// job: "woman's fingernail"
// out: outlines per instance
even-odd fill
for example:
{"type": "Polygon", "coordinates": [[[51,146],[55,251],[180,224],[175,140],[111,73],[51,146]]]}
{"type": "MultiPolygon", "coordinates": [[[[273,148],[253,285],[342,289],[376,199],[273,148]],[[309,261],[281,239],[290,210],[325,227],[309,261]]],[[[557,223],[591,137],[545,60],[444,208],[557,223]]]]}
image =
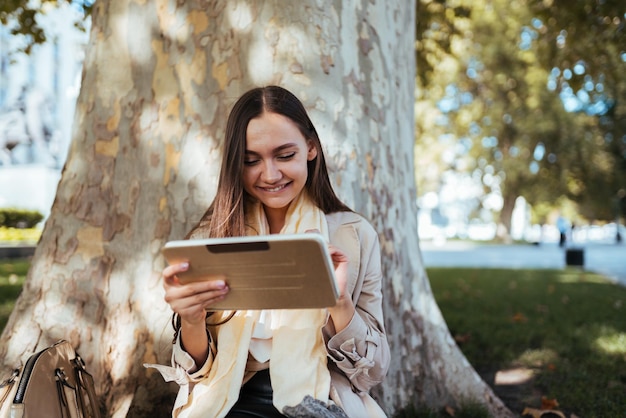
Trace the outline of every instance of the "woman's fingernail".
{"type": "Polygon", "coordinates": [[[225,282],[220,280],[221,281],[216,281],[215,283],[218,288],[221,289],[225,288],[226,285],[225,282]]]}
{"type": "Polygon", "coordinates": [[[189,266],[189,263],[185,262],[180,264],[181,269],[187,270],[189,266]]]}

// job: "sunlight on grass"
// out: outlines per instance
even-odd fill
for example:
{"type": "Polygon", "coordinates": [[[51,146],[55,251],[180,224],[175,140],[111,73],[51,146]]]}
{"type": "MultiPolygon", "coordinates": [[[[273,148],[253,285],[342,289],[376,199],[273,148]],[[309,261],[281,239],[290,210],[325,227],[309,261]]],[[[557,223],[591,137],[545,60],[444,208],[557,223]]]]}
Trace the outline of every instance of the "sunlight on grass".
{"type": "Polygon", "coordinates": [[[519,368],[504,370],[499,370],[496,374],[494,380],[494,385],[517,385],[524,384],[530,381],[534,376],[535,372],[531,369],[520,367],[519,368]]]}
{"type": "Polygon", "coordinates": [[[562,283],[579,283],[583,282],[588,283],[594,283],[608,285],[612,285],[603,276],[591,273],[587,274],[586,272],[576,268],[570,268],[563,271],[558,277],[557,282],[562,283]]]}
{"type": "Polygon", "coordinates": [[[537,368],[546,366],[553,363],[558,360],[559,357],[557,352],[555,350],[546,348],[542,348],[540,349],[528,349],[523,352],[518,358],[515,362],[528,367],[535,367],[537,368]]]}
{"type": "Polygon", "coordinates": [[[595,348],[607,354],[620,355],[626,355],[626,333],[619,333],[617,332],[610,335],[602,336],[595,340],[595,348]]]}
{"type": "Polygon", "coordinates": [[[0,285],[11,284],[23,284],[23,282],[30,266],[30,260],[22,259],[6,261],[8,260],[0,260],[0,285]]]}
{"type": "Polygon", "coordinates": [[[519,414],[526,408],[540,408],[542,396],[558,400],[560,409],[566,416],[595,417],[620,417],[626,409],[626,317],[626,288],[617,285],[600,275],[578,269],[548,270],[516,270],[465,268],[428,268],[427,272],[433,292],[450,331],[464,354],[477,371],[512,410],[519,414]]]}
{"type": "Polygon", "coordinates": [[[7,276],[0,276],[0,285],[23,285],[25,277],[23,276],[19,276],[16,274],[10,274],[7,276]]]}

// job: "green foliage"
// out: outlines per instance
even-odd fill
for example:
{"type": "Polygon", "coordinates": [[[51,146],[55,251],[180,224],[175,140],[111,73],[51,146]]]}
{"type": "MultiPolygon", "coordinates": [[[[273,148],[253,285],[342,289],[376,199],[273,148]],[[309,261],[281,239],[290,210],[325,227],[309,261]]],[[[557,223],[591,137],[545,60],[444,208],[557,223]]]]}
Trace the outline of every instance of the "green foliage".
{"type": "Polygon", "coordinates": [[[624,5],[622,1],[610,0],[596,2],[556,0],[552,2],[531,2],[532,11],[544,22],[547,31],[541,28],[539,41],[546,52],[540,56],[544,66],[557,69],[554,79],[556,92],[561,93],[569,91],[590,95],[590,104],[601,102],[607,103],[607,108],[598,112],[589,106],[583,106],[578,114],[591,114],[583,128],[584,141],[573,144],[573,158],[586,162],[573,165],[572,176],[576,181],[571,181],[567,196],[579,203],[581,212],[590,219],[613,220],[620,214],[626,218],[626,207],[617,203],[626,193],[626,106],[622,99],[626,96],[626,63],[624,59],[624,5]],[[582,71],[574,71],[578,66],[582,71]],[[560,28],[559,32],[551,28],[560,28]]]}
{"type": "Polygon", "coordinates": [[[501,216],[501,224],[509,225],[513,201],[523,195],[529,203],[552,205],[561,195],[579,203],[579,213],[591,220],[614,220],[618,212],[626,215],[626,181],[626,107],[621,99],[626,96],[626,64],[623,58],[624,9],[622,3],[615,0],[595,2],[555,0],[537,2],[494,0],[440,2],[428,0],[417,0],[418,94],[416,98],[416,158],[418,189],[421,193],[438,190],[444,172],[452,171],[490,180],[484,183],[485,191],[501,191],[505,204],[501,216]],[[591,81],[603,85],[590,93],[592,101],[609,103],[608,111],[600,115],[590,111],[574,113],[565,111],[559,95],[569,89],[575,92],[591,81]],[[578,74],[572,71],[575,64],[585,63],[585,72],[578,74]],[[547,88],[554,79],[554,68],[559,69],[556,88],[547,88]]]}
{"type": "Polygon", "coordinates": [[[429,85],[434,76],[440,60],[447,55],[452,54],[452,45],[453,39],[464,36],[462,28],[457,26],[460,18],[467,17],[470,12],[470,8],[457,2],[429,1],[416,0],[416,62],[418,70],[418,84],[422,86],[429,85]]]}
{"type": "Polygon", "coordinates": [[[626,288],[611,283],[600,276],[575,269],[553,271],[546,270],[453,269],[429,268],[428,273],[434,294],[451,333],[470,362],[486,381],[514,412],[521,413],[525,407],[540,408],[542,396],[557,400],[566,416],[620,416],[626,408],[626,340],[626,288]],[[497,371],[520,367],[532,373],[530,382],[513,386],[494,385],[494,376],[497,371]]]}
{"type": "Polygon", "coordinates": [[[35,210],[31,210],[11,208],[0,208],[0,227],[15,228],[33,228],[40,222],[43,220],[43,215],[39,212],[35,210]]]}
{"type": "MultiPolygon", "coordinates": [[[[22,35],[26,37],[27,41],[21,52],[30,53],[34,45],[43,43],[47,40],[46,33],[37,21],[38,16],[51,7],[58,7],[60,3],[79,4],[86,16],[91,12],[92,1],[58,0],[41,0],[37,2],[33,2],[28,0],[3,0],[0,3],[0,24],[10,26],[12,35],[22,35]]],[[[76,26],[81,29],[83,28],[81,22],[76,22],[76,26]]]]}
{"type": "Polygon", "coordinates": [[[26,243],[31,244],[36,244],[39,240],[41,236],[42,231],[38,228],[14,228],[0,227],[0,243],[4,244],[9,243],[18,244],[22,244],[26,243]]]}

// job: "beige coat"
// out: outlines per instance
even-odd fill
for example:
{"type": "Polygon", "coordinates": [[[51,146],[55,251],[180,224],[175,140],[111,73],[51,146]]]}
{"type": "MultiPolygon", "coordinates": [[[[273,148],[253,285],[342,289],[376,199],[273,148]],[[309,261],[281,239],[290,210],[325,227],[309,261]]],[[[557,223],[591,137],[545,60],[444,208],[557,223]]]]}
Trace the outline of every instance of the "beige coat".
{"type": "Polygon", "coordinates": [[[368,393],[371,388],[382,382],[387,372],[390,360],[389,348],[384,329],[382,305],[382,276],[380,248],[376,232],[370,224],[359,215],[347,211],[327,215],[331,243],[345,252],[349,260],[349,277],[346,291],[352,295],[352,300],[356,308],[356,313],[349,325],[339,333],[335,333],[331,320],[323,329],[330,361],[329,368],[331,375],[331,399],[343,407],[349,417],[373,417],[374,404],[368,393]]]}
{"type": "MultiPolygon", "coordinates": [[[[338,212],[325,216],[328,222],[330,242],[346,253],[349,260],[349,276],[346,291],[350,293],[357,312],[347,327],[337,334],[330,319],[322,330],[328,353],[328,364],[331,380],[330,398],[343,409],[349,417],[359,418],[366,417],[385,417],[384,413],[369,395],[369,390],[383,380],[388,369],[390,359],[389,348],[384,329],[382,306],[382,280],[381,259],[378,237],[372,226],[358,214],[347,212],[338,212]]],[[[174,380],[181,386],[174,409],[176,416],[176,410],[185,405],[187,410],[201,398],[202,385],[196,385],[208,375],[216,351],[214,329],[210,329],[212,340],[211,352],[205,364],[198,368],[191,357],[180,347],[180,337],[174,346],[172,357],[172,368],[153,366],[158,368],[167,380],[174,380]]]]}

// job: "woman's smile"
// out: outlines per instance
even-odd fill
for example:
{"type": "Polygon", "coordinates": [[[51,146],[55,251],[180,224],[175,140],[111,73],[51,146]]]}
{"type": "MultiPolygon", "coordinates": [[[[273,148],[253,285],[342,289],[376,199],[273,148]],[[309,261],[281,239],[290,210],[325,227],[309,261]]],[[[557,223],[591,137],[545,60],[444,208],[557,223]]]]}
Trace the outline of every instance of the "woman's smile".
{"type": "Polygon", "coordinates": [[[257,186],[257,187],[266,192],[270,192],[272,193],[281,191],[287,187],[291,184],[291,182],[276,186],[257,186]]]}

